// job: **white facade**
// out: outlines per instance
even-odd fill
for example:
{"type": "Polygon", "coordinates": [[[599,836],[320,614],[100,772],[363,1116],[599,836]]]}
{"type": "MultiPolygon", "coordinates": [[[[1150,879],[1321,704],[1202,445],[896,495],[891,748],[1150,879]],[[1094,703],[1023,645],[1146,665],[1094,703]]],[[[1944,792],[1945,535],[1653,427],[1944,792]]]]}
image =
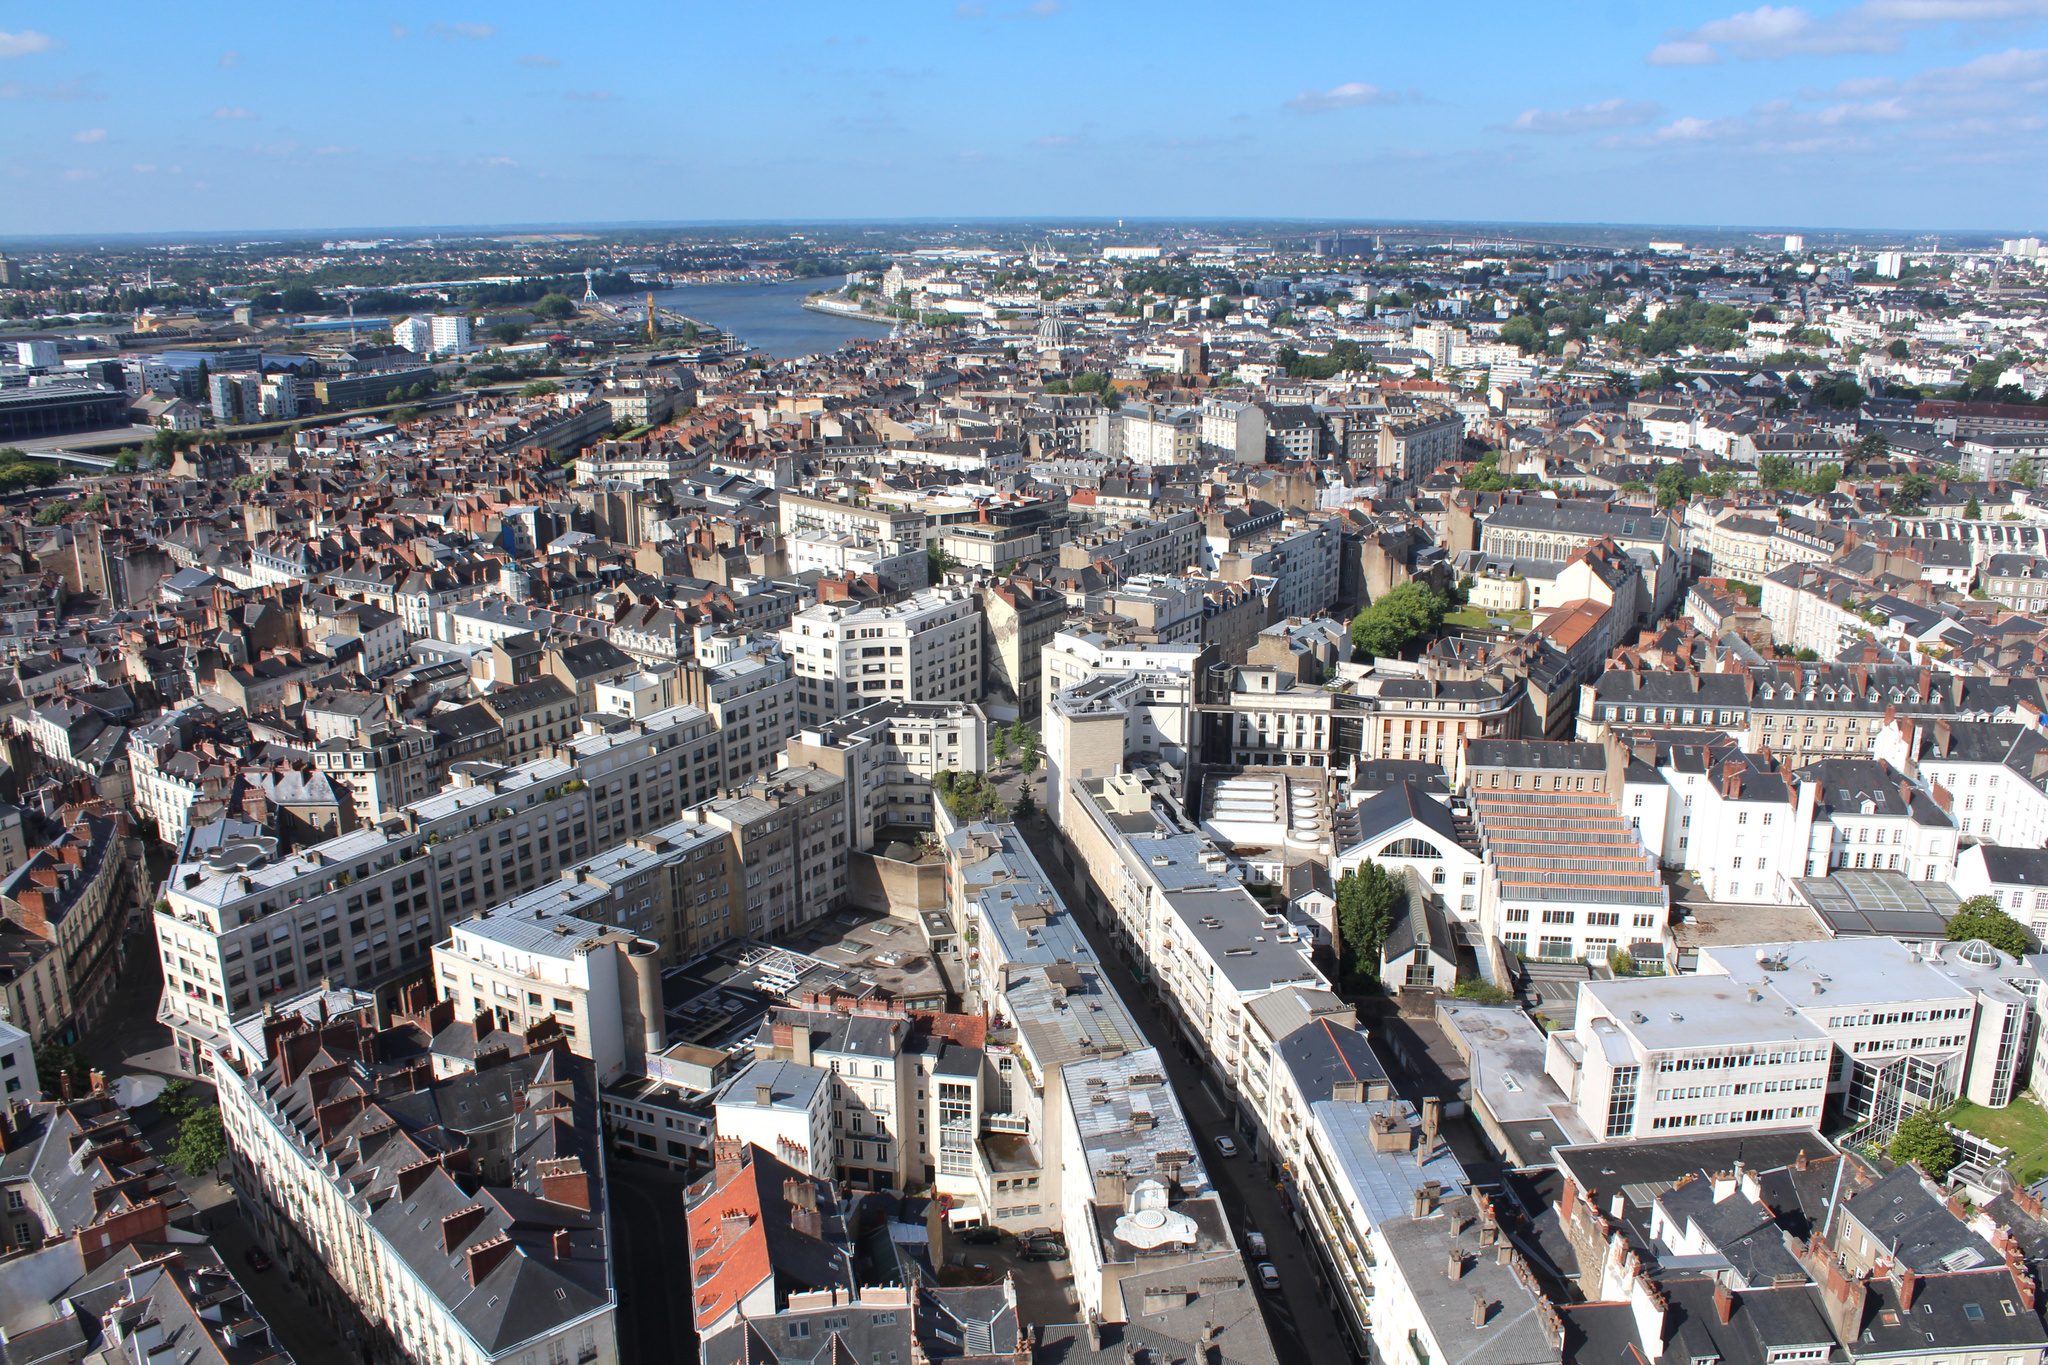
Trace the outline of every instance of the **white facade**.
{"type": "Polygon", "coordinates": [[[825,603],[799,613],[779,634],[782,650],[795,669],[800,717],[807,723],[820,723],[880,700],[975,701],[981,692],[981,619],[972,593],[958,588],[928,588],[902,602],[877,608],[825,603]]]}
{"type": "Polygon", "coordinates": [[[392,327],[393,343],[422,356],[430,354],[433,349],[433,325],[428,319],[420,317],[407,317],[392,327]]]}
{"type": "Polygon", "coordinates": [[[471,321],[467,315],[436,315],[431,319],[432,347],[434,352],[443,354],[463,352],[472,348],[471,321]]]}
{"type": "Polygon", "coordinates": [[[832,1107],[831,1075],[824,1068],[787,1061],[756,1061],[733,1079],[714,1105],[715,1135],[762,1147],[786,1163],[816,1178],[833,1178],[834,1167],[830,1122],[832,1107]]]}

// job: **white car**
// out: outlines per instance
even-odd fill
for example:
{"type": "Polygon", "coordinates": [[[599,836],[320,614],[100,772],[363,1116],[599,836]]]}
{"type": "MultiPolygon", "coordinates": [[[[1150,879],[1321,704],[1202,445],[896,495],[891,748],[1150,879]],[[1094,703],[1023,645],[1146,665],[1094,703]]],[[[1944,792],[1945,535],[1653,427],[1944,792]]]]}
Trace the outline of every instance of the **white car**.
{"type": "Polygon", "coordinates": [[[1261,1262],[1256,1265],[1256,1270],[1261,1286],[1268,1291],[1274,1291],[1280,1289],[1280,1278],[1274,1265],[1270,1262],[1261,1262]]]}
{"type": "Polygon", "coordinates": [[[1214,1144],[1217,1150],[1223,1157],[1230,1158],[1235,1157],[1238,1153],[1237,1143],[1228,1135],[1219,1135],[1214,1140],[1214,1144]]]}

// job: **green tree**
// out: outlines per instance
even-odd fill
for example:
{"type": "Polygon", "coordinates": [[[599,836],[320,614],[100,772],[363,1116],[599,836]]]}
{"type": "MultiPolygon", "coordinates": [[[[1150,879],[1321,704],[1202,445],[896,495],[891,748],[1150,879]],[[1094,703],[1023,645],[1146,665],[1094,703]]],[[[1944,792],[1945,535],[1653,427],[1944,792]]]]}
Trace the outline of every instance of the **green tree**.
{"type": "Polygon", "coordinates": [[[1982,940],[2010,955],[2018,957],[2033,951],[2027,932],[2013,917],[1998,907],[1996,900],[1989,896],[1978,896],[1964,902],[1947,925],[1948,941],[1982,940]]]}
{"type": "Polygon", "coordinates": [[[386,415],[386,420],[392,423],[399,424],[409,423],[420,417],[421,411],[420,407],[407,405],[393,410],[386,415]]]}
{"type": "Polygon", "coordinates": [[[52,1100],[61,1098],[64,1075],[70,1076],[73,1095],[82,1097],[90,1091],[91,1064],[82,1052],[75,1047],[53,1043],[44,1045],[35,1054],[37,1084],[45,1095],[52,1100]]]}
{"type": "Polygon", "coordinates": [[[1955,1144],[1938,1113],[1922,1109],[1901,1120],[1887,1149],[1888,1156],[1896,1163],[1914,1162],[1933,1179],[1941,1179],[1955,1163],[1955,1144]]]}
{"type": "Polygon", "coordinates": [[[1011,739],[1021,771],[1028,774],[1035,770],[1039,754],[1039,741],[1036,732],[1019,721],[1013,728],[1011,739]]]}
{"type": "Polygon", "coordinates": [[[1759,481],[1764,489],[1771,490],[1793,486],[1799,479],[1797,469],[1789,458],[1780,455],[1768,454],[1761,457],[1758,463],[1759,481]]]}
{"type": "Polygon", "coordinates": [[[115,469],[120,472],[128,472],[137,469],[140,459],[139,451],[135,449],[129,449],[121,451],[116,460],[115,469]]]}
{"type": "Polygon", "coordinates": [[[1455,997],[1485,1004],[1507,1004],[1514,998],[1508,990],[1477,977],[1466,977],[1455,984],[1451,993],[1455,997]]]}
{"type": "Polygon", "coordinates": [[[544,319],[559,320],[574,316],[577,310],[576,305],[567,295],[560,293],[550,293],[541,297],[534,305],[533,311],[536,316],[544,319]]]}
{"type": "Polygon", "coordinates": [[[1013,806],[1012,815],[1015,820],[1022,821],[1036,813],[1037,808],[1027,784],[1020,792],[1013,806]]]}
{"type": "Polygon", "coordinates": [[[1657,496],[1657,503],[1660,508],[1672,507],[1686,498],[1686,480],[1682,468],[1675,464],[1666,464],[1659,471],[1654,484],[1657,496]]]}
{"type": "Polygon", "coordinates": [[[1439,627],[1447,609],[1447,601],[1419,582],[1409,582],[1396,587],[1365,608],[1352,622],[1351,634],[1357,654],[1370,658],[1398,657],[1402,649],[1439,627]]]}
{"type": "Polygon", "coordinates": [[[522,324],[510,322],[493,325],[490,329],[490,335],[498,342],[508,345],[520,342],[527,334],[527,328],[522,324]]]}
{"type": "Polygon", "coordinates": [[[1908,358],[1910,351],[1908,343],[1903,339],[1895,339],[1886,348],[1888,354],[1894,358],[1902,360],[1908,358]]]}
{"type": "Polygon", "coordinates": [[[197,1104],[192,1094],[192,1081],[183,1078],[170,1081],[159,1095],[156,1104],[159,1114],[174,1122],[180,1122],[197,1108],[197,1104]]]}
{"type": "Polygon", "coordinates": [[[2030,488],[2035,484],[2034,468],[2030,457],[2022,456],[2011,467],[2008,475],[2009,479],[2030,488]]]}
{"type": "Polygon", "coordinates": [[[1894,516],[1915,516],[1924,514],[1924,499],[1932,490],[1932,482],[1926,477],[1912,472],[1899,478],[1888,508],[1894,516]]]}
{"type": "Polygon", "coordinates": [[[551,395],[560,391],[560,386],[551,380],[539,380],[526,384],[520,391],[522,397],[532,398],[551,395]]]}
{"type": "Polygon", "coordinates": [[[238,490],[249,491],[263,487],[267,480],[267,476],[260,474],[251,473],[234,477],[230,485],[238,490]]]}
{"type": "Polygon", "coordinates": [[[212,1173],[227,1156],[228,1145],[218,1106],[208,1106],[190,1111],[179,1125],[175,1141],[167,1156],[168,1162],[189,1174],[212,1173]]]}
{"type": "Polygon", "coordinates": [[[1982,520],[1982,509],[1977,497],[1973,491],[1967,502],[1963,513],[1964,519],[1977,520],[1982,520]]]}
{"type": "Polygon", "coordinates": [[[1003,727],[999,725],[992,728],[989,740],[989,750],[991,761],[997,763],[1006,761],[1009,751],[1009,732],[1003,727]]]}
{"type": "Polygon", "coordinates": [[[959,567],[958,562],[942,548],[936,540],[927,544],[928,572],[928,584],[939,585],[944,581],[944,576],[949,570],[959,567]]]}
{"type": "Polygon", "coordinates": [[[1378,864],[1369,861],[1340,878],[1336,890],[1339,943],[1339,969],[1347,989],[1355,993],[1371,990],[1379,984],[1380,949],[1407,897],[1404,881],[1378,864]]]}
{"type": "Polygon", "coordinates": [[[1885,461],[1889,456],[1889,441],[1882,431],[1875,431],[1866,435],[1845,452],[1844,468],[1851,472],[1866,472],[1872,463],[1885,461]]]}
{"type": "Polygon", "coordinates": [[[34,516],[35,524],[41,526],[51,526],[61,521],[70,509],[67,503],[50,503],[39,509],[34,516]]]}
{"type": "Polygon", "coordinates": [[[1799,486],[1805,491],[1816,496],[1824,496],[1834,491],[1843,474],[1842,466],[1831,462],[1821,466],[1811,475],[1804,477],[1799,486]]]}

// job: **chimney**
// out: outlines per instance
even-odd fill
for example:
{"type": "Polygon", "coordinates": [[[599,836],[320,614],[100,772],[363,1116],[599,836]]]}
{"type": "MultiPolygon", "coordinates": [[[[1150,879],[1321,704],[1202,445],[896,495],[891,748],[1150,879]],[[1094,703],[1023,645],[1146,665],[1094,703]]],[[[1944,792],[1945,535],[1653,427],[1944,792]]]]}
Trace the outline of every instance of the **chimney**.
{"type": "Polygon", "coordinates": [[[558,1261],[570,1259],[572,1253],[571,1232],[568,1228],[558,1228],[553,1232],[552,1247],[553,1258],[558,1261]]]}
{"type": "Polygon", "coordinates": [[[1723,1284],[1717,1284],[1714,1293],[1714,1300],[1719,1321],[1725,1325],[1730,1323],[1735,1302],[1734,1294],[1723,1284]]]}
{"type": "Polygon", "coordinates": [[[472,1288],[479,1286],[499,1264],[512,1254],[515,1248],[508,1235],[501,1233],[495,1238],[471,1248],[467,1252],[469,1279],[472,1288]]]}
{"type": "Polygon", "coordinates": [[[1802,1173],[1806,1172],[1809,1168],[1809,1159],[1806,1151],[1802,1146],[1794,1164],[1794,1169],[1802,1173]]]}
{"type": "Polygon", "coordinates": [[[1473,1296],[1472,1315],[1472,1327],[1481,1328],[1485,1327],[1488,1310],[1488,1303],[1484,1294],[1475,1292],[1473,1296]]]}
{"type": "Polygon", "coordinates": [[[1464,1253],[1459,1248],[1453,1247],[1448,1250],[1446,1268],[1447,1278],[1454,1281],[1462,1279],[1465,1268],[1465,1262],[1464,1253]]]}
{"type": "Polygon", "coordinates": [[[1904,1267],[1898,1290],[1899,1307],[1903,1311],[1910,1312],[1916,1298],[1918,1277],[1910,1266],[1904,1267]]]}
{"type": "Polygon", "coordinates": [[[758,1106],[767,1107],[772,1105],[772,1087],[766,1083],[757,1083],[755,1087],[755,1101],[758,1106]]]}

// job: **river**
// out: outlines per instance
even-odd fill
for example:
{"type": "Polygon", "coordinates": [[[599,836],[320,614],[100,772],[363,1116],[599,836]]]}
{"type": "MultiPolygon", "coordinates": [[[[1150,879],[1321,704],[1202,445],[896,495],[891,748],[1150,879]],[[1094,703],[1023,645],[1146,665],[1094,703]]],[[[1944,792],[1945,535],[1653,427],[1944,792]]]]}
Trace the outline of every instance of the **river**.
{"type": "Polygon", "coordinates": [[[805,310],[800,306],[812,291],[841,283],[844,277],[835,275],[815,280],[793,280],[765,286],[757,283],[700,285],[655,291],[656,305],[723,329],[774,358],[792,358],[833,351],[855,336],[887,334],[888,325],[847,320],[805,310]]]}

